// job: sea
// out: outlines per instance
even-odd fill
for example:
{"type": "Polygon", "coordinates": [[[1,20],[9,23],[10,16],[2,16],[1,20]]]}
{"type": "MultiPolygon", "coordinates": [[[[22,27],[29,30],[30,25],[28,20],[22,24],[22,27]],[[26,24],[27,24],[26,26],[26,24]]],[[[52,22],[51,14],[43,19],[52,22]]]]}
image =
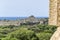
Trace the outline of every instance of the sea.
{"type": "MultiPolygon", "coordinates": [[[[0,17],[0,20],[17,20],[20,19],[18,20],[24,19],[29,17],[0,17]]],[[[49,18],[47,17],[35,17],[39,19],[40,18],[49,18]]]]}

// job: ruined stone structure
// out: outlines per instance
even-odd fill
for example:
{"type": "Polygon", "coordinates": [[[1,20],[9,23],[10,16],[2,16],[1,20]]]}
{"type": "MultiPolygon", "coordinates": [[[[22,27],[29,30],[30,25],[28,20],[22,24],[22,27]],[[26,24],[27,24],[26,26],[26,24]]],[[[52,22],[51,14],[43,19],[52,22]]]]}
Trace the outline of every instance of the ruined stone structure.
{"type": "Polygon", "coordinates": [[[50,0],[50,7],[49,11],[50,9],[49,18],[49,25],[55,25],[60,26],[60,0],[50,0]]]}
{"type": "Polygon", "coordinates": [[[50,40],[60,40],[60,0],[50,0],[50,7],[49,11],[50,9],[49,18],[49,25],[54,25],[58,26],[57,30],[56,31],[52,36],[50,40]]]}

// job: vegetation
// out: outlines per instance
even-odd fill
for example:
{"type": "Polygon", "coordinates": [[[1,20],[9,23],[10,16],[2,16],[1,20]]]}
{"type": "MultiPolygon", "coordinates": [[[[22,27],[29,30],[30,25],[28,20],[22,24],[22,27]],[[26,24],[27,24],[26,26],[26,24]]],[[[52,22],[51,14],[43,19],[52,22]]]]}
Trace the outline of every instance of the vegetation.
{"type": "Polygon", "coordinates": [[[27,25],[17,26],[11,25],[9,26],[0,26],[0,40],[49,40],[52,35],[56,30],[57,27],[56,26],[48,25],[35,25],[31,26],[27,25]]]}

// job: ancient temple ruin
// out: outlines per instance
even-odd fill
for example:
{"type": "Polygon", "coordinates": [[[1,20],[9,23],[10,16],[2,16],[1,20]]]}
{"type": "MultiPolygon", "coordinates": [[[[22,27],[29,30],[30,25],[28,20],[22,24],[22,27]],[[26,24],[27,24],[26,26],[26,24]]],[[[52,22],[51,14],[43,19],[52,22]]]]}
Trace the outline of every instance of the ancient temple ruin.
{"type": "Polygon", "coordinates": [[[53,25],[60,26],[60,0],[50,0],[50,7],[49,11],[50,9],[49,16],[49,25],[53,25]]]}
{"type": "Polygon", "coordinates": [[[49,11],[50,9],[49,16],[49,25],[54,25],[58,26],[56,31],[52,36],[50,40],[60,40],[60,0],[50,0],[50,7],[49,11]]]}

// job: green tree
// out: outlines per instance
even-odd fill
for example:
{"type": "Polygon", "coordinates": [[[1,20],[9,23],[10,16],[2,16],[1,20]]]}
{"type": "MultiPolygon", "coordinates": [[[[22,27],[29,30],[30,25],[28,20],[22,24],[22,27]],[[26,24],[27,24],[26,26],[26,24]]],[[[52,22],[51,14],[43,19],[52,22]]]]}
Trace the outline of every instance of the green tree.
{"type": "Polygon", "coordinates": [[[20,29],[14,32],[13,32],[10,34],[4,39],[1,40],[9,40],[13,39],[16,40],[16,39],[20,40],[38,40],[38,39],[34,32],[30,30],[29,30],[26,28],[20,28],[20,29]],[[15,39],[14,39],[14,38],[15,38],[15,39]]]}
{"type": "Polygon", "coordinates": [[[52,35],[51,33],[46,33],[42,32],[44,33],[38,33],[36,34],[39,39],[40,40],[49,40],[52,35]]]}

